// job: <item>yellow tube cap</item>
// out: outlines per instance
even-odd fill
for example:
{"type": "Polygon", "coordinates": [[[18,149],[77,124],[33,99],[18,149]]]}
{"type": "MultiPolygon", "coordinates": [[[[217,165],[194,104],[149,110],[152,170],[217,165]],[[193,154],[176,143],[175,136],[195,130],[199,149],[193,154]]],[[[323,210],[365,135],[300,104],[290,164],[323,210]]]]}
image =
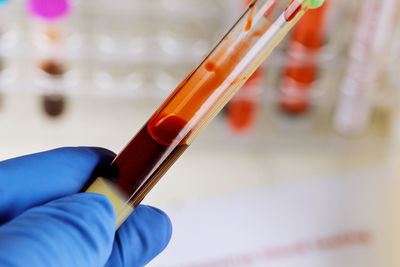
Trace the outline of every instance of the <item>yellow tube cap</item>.
{"type": "Polygon", "coordinates": [[[307,1],[310,5],[310,8],[317,8],[321,6],[324,2],[324,0],[306,0],[306,3],[307,1]]]}

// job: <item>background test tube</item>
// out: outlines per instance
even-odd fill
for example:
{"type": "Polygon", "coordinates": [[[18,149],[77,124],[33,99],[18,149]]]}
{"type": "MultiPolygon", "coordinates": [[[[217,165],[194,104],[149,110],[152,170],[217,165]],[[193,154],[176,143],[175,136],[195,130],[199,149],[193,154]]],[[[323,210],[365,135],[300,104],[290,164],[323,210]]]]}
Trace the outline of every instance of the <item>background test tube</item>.
{"type": "Polygon", "coordinates": [[[257,115],[259,111],[259,107],[262,101],[260,98],[262,97],[262,93],[264,82],[264,78],[265,68],[262,66],[256,70],[246,83],[237,93],[233,98],[231,102],[227,106],[227,119],[228,125],[232,132],[237,135],[243,135],[250,134],[254,129],[256,123],[257,115]]]}
{"type": "Polygon", "coordinates": [[[111,200],[117,215],[117,228],[121,224],[175,161],[185,150],[197,135],[215,116],[229,100],[238,89],[242,86],[285,35],[307,10],[312,2],[300,0],[283,0],[279,1],[271,0],[259,0],[252,2],[233,27],[211,51],[197,67],[190,73],[167,99],[139,132],[115,159],[107,172],[103,176],[96,179],[86,192],[102,193],[111,200]],[[277,12],[269,12],[277,3],[277,12]]]}
{"type": "Polygon", "coordinates": [[[38,81],[40,87],[46,91],[42,98],[42,102],[44,110],[49,117],[57,117],[63,113],[65,106],[65,97],[60,90],[63,86],[63,81],[66,70],[66,64],[61,51],[65,37],[60,23],[69,13],[71,8],[68,0],[55,0],[51,1],[43,0],[28,0],[27,5],[29,12],[34,18],[38,18],[45,23],[36,25],[34,34],[35,44],[39,57],[37,64],[39,69],[36,73],[38,81]]]}
{"type": "Polygon", "coordinates": [[[351,46],[347,71],[340,87],[340,94],[334,115],[334,127],[337,132],[344,135],[357,135],[363,133],[367,127],[373,106],[374,87],[385,63],[388,57],[386,48],[388,48],[391,36],[394,30],[395,21],[398,13],[399,4],[399,0],[367,0],[363,2],[361,11],[358,19],[357,26],[353,42],[351,46]]]}
{"type": "MultiPolygon", "coordinates": [[[[227,119],[228,125],[234,134],[240,134],[238,135],[246,134],[250,133],[254,128],[259,107],[261,100],[260,100],[262,92],[264,82],[263,77],[264,77],[265,69],[263,66],[260,66],[243,86],[236,94],[232,99],[227,106],[227,119]]],[[[251,3],[251,0],[244,0],[245,7],[246,6],[251,3]]],[[[271,8],[271,12],[274,10],[271,8]]]]}
{"type": "Polygon", "coordinates": [[[287,52],[287,64],[282,77],[281,85],[279,89],[279,103],[282,110],[291,114],[300,114],[306,112],[309,108],[311,104],[311,95],[310,91],[316,80],[318,75],[319,56],[325,40],[327,24],[328,10],[332,0],[327,0],[321,7],[311,10],[305,14],[298,24],[294,27],[293,31],[287,52]]]}

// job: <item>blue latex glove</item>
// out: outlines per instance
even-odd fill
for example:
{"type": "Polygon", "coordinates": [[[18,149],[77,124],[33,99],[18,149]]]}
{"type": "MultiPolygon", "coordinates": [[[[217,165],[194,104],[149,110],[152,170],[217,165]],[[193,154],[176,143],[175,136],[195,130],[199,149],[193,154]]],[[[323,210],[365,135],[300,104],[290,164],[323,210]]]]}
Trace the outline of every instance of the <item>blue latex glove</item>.
{"type": "Polygon", "coordinates": [[[115,234],[116,217],[111,204],[106,197],[97,194],[85,193],[74,194],[80,191],[88,180],[92,176],[103,167],[107,166],[114,156],[112,152],[98,148],[84,148],[63,148],[0,162],[0,266],[75,266],[143,266],[163,250],[169,241],[171,234],[171,225],[167,216],[161,211],[151,207],[140,205],[115,234]]]}

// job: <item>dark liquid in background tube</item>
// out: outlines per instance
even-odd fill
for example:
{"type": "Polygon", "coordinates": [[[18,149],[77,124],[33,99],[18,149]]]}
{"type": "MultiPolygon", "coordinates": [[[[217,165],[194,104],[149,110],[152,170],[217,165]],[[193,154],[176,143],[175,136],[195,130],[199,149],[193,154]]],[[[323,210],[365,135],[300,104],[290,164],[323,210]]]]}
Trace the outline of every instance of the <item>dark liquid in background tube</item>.
{"type": "MultiPolygon", "coordinates": [[[[65,109],[66,101],[65,96],[58,93],[52,94],[46,94],[41,97],[43,110],[48,116],[52,118],[56,118],[62,115],[65,109]]],[[[60,62],[56,60],[48,59],[50,60],[43,60],[39,66],[42,71],[46,73],[50,77],[45,78],[54,79],[63,79],[63,74],[64,76],[65,70],[64,65],[60,62]]]]}
{"type": "MultiPolygon", "coordinates": [[[[240,86],[248,79],[243,72],[252,74],[245,70],[236,73],[238,64],[242,68],[255,66],[252,60],[248,65],[240,65],[247,60],[247,56],[255,41],[262,37],[271,27],[271,21],[264,18],[258,18],[258,23],[252,19],[254,4],[258,1],[253,1],[243,16],[235,26],[238,31],[231,30],[232,36],[239,35],[238,40],[229,40],[230,35],[225,36],[222,40],[203,61],[177,88],[156,112],[139,132],[114,160],[107,172],[93,182],[86,192],[101,193],[106,195],[112,202],[116,211],[118,226],[142,200],[145,196],[186,149],[196,135],[221,109],[235,92],[236,86],[240,86]],[[253,28],[253,23],[258,26],[253,28]]],[[[289,21],[297,17],[298,12],[307,10],[300,2],[294,1],[279,18],[275,28],[271,30],[275,33],[277,38],[270,37],[263,41],[266,45],[259,48],[263,52],[260,56],[268,54],[284,35],[290,26],[289,21]]],[[[274,3],[272,0],[267,3],[274,3]]]]}
{"type": "Polygon", "coordinates": [[[54,94],[52,95],[45,95],[41,97],[42,101],[42,105],[44,110],[47,115],[53,118],[54,118],[58,117],[62,115],[65,109],[66,102],[65,97],[61,95],[54,94]]]}

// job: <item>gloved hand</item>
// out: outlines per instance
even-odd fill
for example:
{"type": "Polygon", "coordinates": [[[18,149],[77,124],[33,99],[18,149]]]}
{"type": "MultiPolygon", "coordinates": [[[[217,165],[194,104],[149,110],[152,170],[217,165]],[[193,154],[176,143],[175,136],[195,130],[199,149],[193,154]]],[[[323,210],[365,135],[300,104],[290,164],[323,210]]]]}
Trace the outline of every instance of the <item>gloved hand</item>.
{"type": "Polygon", "coordinates": [[[111,204],[106,197],[97,194],[85,193],[74,194],[80,191],[89,178],[95,174],[102,167],[106,167],[115,155],[102,148],[82,148],[63,148],[0,162],[0,266],[75,266],[96,266],[143,266],[163,250],[169,241],[171,234],[171,225],[167,216],[161,211],[151,207],[140,205],[115,234],[116,217],[111,204]]]}

